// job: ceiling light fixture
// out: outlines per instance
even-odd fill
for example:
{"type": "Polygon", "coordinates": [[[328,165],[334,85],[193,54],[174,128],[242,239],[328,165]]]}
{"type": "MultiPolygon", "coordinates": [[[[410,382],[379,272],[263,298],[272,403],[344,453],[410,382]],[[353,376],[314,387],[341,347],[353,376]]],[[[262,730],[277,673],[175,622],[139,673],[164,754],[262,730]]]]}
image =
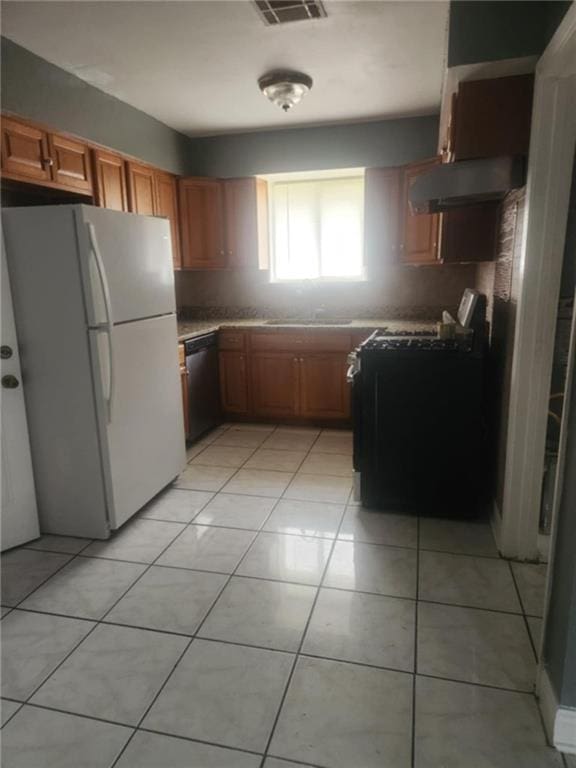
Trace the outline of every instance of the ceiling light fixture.
{"type": "Polygon", "coordinates": [[[286,112],[301,101],[304,96],[309,92],[313,84],[312,78],[302,73],[290,71],[275,71],[262,76],[258,81],[259,88],[266,97],[272,102],[276,104],[286,112]]]}

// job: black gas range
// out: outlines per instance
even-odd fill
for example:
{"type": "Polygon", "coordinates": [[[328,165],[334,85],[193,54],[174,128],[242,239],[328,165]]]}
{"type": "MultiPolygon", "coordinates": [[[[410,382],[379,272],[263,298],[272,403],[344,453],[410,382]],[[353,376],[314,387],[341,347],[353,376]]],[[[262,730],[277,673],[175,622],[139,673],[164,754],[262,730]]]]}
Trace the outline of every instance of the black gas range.
{"type": "Polygon", "coordinates": [[[406,509],[437,514],[472,515],[477,511],[481,493],[485,436],[484,413],[485,304],[481,295],[469,290],[463,296],[454,338],[439,338],[436,332],[429,329],[406,331],[376,331],[350,357],[349,379],[352,384],[352,402],[354,433],[354,464],[357,496],[365,506],[382,509],[406,509]],[[461,309],[469,306],[472,298],[473,311],[466,313],[461,309]]]}

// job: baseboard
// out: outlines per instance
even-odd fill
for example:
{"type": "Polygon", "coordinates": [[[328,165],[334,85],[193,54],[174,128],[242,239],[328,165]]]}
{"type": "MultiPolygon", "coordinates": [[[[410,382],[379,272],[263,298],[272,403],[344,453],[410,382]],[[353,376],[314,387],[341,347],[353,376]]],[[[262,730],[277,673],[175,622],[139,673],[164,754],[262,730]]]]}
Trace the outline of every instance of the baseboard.
{"type": "Polygon", "coordinates": [[[492,504],[492,513],[490,517],[490,523],[497,548],[500,553],[501,549],[501,540],[502,518],[496,499],[493,499],[492,504]]]}
{"type": "Polygon", "coordinates": [[[546,669],[541,668],[538,681],[537,692],[538,700],[548,738],[555,748],[562,752],[570,754],[576,754],[576,709],[559,706],[550,680],[546,669]]]}

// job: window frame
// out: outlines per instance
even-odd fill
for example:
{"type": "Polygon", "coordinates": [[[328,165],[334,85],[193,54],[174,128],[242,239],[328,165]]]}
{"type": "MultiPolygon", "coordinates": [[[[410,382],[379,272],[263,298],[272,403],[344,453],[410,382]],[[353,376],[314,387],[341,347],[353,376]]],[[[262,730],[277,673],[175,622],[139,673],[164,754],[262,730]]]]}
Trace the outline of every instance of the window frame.
{"type": "MultiPolygon", "coordinates": [[[[305,172],[296,172],[267,175],[265,178],[268,184],[269,210],[269,242],[270,264],[270,283],[288,285],[304,285],[334,283],[362,283],[367,281],[366,268],[366,256],[364,230],[365,212],[365,174],[366,168],[339,169],[331,169],[327,171],[305,172]],[[361,179],[363,183],[362,232],[361,253],[361,269],[360,274],[351,276],[327,276],[287,278],[279,277],[276,272],[276,254],[275,247],[276,225],[274,198],[274,186],[282,184],[313,182],[341,181],[347,179],[361,179]]],[[[321,253],[319,253],[320,264],[321,268],[321,253]]]]}

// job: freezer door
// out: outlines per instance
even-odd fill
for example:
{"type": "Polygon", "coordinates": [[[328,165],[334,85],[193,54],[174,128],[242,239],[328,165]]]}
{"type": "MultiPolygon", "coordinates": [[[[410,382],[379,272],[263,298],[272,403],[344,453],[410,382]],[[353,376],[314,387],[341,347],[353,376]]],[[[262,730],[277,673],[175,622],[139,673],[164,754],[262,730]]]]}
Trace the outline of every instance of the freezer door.
{"type": "Polygon", "coordinates": [[[118,528],[148,501],[179,474],[185,465],[185,440],[177,352],[176,316],[170,315],[115,326],[111,335],[111,349],[108,344],[108,334],[94,330],[90,331],[91,347],[97,371],[101,420],[104,425],[103,452],[110,498],[109,509],[111,528],[118,528]]]}
{"type": "Polygon", "coordinates": [[[107,314],[111,315],[111,320],[114,324],[175,312],[174,279],[169,222],[165,219],[120,212],[88,206],[76,206],[77,228],[82,275],[84,280],[89,327],[109,321],[107,314]],[[106,313],[104,285],[109,294],[111,312],[106,313]]]}

